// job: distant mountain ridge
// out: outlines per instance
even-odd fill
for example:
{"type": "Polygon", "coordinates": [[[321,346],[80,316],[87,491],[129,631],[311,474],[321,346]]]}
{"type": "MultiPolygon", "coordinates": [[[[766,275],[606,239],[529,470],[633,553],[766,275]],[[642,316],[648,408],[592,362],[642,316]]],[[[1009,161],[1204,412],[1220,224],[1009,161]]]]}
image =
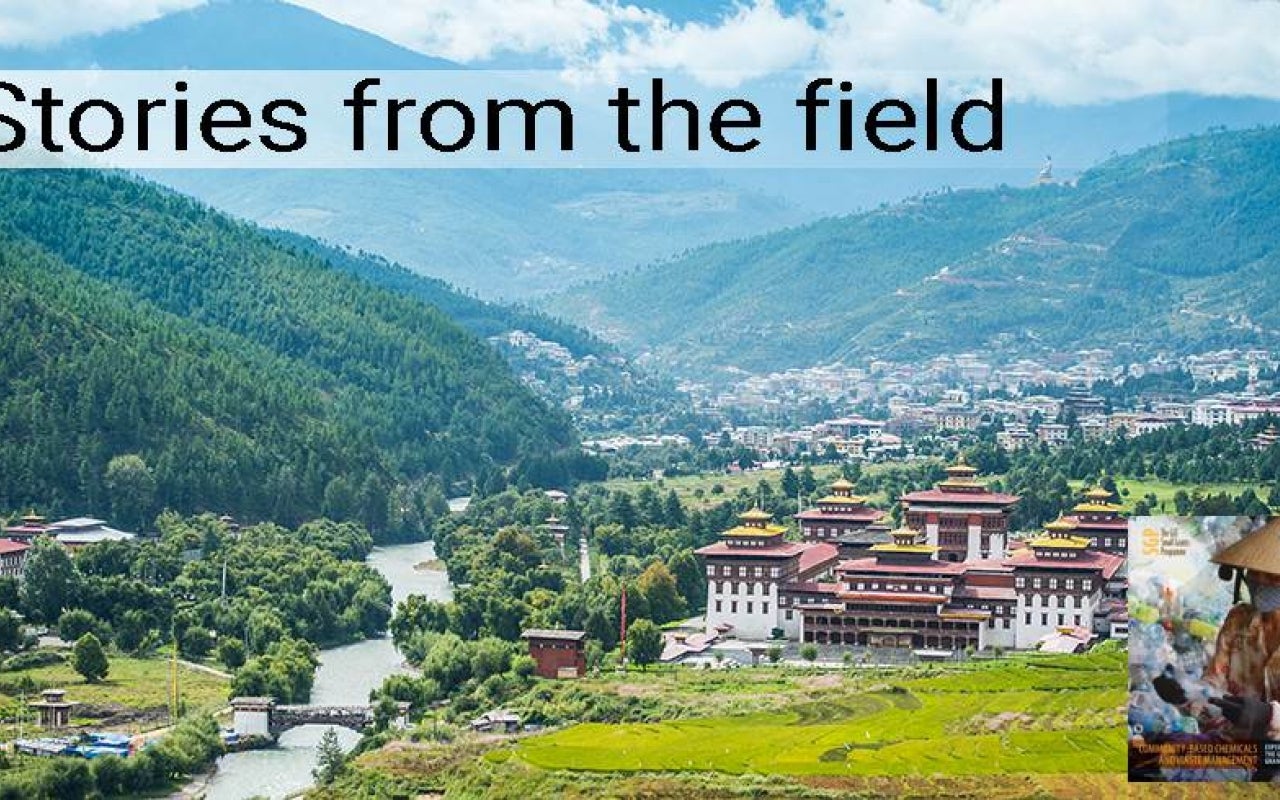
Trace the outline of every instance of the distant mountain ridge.
{"type": "Polygon", "coordinates": [[[1112,159],[1082,175],[1075,184],[934,193],[875,211],[704,248],[676,259],[549,298],[544,306],[688,374],[717,365],[756,371],[880,357],[902,360],[966,351],[1030,354],[1123,344],[1142,350],[1179,352],[1229,346],[1274,346],[1280,342],[1280,228],[1280,127],[1188,137],[1112,159]]]}
{"type": "Polygon", "coordinates": [[[274,0],[215,0],[191,9],[171,13],[149,22],[97,35],[78,36],[43,47],[0,47],[0,65],[16,69],[190,69],[219,70],[320,69],[340,58],[347,64],[368,69],[396,70],[462,68],[449,61],[420,54],[353,27],[342,25],[301,7],[274,0]]]}

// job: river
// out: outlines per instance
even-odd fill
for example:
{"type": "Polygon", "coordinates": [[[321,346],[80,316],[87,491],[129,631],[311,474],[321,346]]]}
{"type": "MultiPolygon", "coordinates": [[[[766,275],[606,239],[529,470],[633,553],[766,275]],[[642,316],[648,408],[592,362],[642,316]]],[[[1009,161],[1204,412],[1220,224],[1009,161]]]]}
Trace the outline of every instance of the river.
{"type": "MultiPolygon", "coordinates": [[[[217,771],[208,784],[207,800],[241,800],[252,797],[282,798],[312,785],[311,770],[316,766],[316,748],[324,731],[325,726],[307,726],[288,731],[281,736],[277,747],[226,755],[219,760],[217,771]]],[[[367,702],[370,691],[379,686],[386,677],[408,669],[389,637],[322,650],[310,702],[314,704],[361,704],[367,702]]],[[[375,548],[366,561],[391,583],[393,600],[398,603],[410,594],[422,594],[434,599],[444,600],[450,597],[451,588],[444,572],[414,570],[415,565],[435,558],[433,544],[428,542],[375,548]]],[[[359,738],[358,733],[337,727],[336,732],[344,748],[353,748],[359,738]]]]}

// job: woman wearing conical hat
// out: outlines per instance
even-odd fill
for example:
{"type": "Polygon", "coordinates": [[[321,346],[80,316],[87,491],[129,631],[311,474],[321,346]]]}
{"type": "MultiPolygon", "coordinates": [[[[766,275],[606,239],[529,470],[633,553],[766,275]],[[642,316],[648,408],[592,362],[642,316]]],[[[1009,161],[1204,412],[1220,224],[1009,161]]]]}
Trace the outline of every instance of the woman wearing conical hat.
{"type": "MultiPolygon", "coordinates": [[[[1210,700],[1235,727],[1235,737],[1248,740],[1280,739],[1280,518],[1276,518],[1210,559],[1219,565],[1219,575],[1227,580],[1235,578],[1237,602],[1241,582],[1249,589],[1249,601],[1236,603],[1228,613],[1219,630],[1213,654],[1204,672],[1203,681],[1224,695],[1210,700]]],[[[1185,705],[1188,698],[1169,667],[1153,681],[1157,695],[1175,705],[1185,705]]]]}
{"type": "Polygon", "coordinates": [[[1280,739],[1280,670],[1280,517],[1248,535],[1210,560],[1220,565],[1220,574],[1225,578],[1236,577],[1248,587],[1249,602],[1239,602],[1230,610],[1219,631],[1213,656],[1206,669],[1204,680],[1227,695],[1221,701],[1212,701],[1222,708],[1225,716],[1244,730],[1249,738],[1280,739]]]}

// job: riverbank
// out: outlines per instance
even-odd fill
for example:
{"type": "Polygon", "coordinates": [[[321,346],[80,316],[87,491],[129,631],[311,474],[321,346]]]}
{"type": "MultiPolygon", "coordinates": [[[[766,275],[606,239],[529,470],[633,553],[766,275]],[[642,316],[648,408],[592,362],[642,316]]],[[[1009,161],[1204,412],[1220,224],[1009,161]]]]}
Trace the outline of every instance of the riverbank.
{"type": "MultiPolygon", "coordinates": [[[[293,729],[282,733],[275,747],[225,755],[219,760],[215,774],[205,782],[204,800],[239,800],[261,796],[278,800],[299,794],[312,785],[318,745],[326,727],[313,725],[293,729]]],[[[321,650],[310,701],[314,705],[358,705],[368,702],[370,693],[392,674],[413,672],[388,636],[321,650]]],[[[452,596],[447,574],[440,570],[419,570],[417,565],[438,561],[432,542],[424,542],[375,548],[365,561],[391,584],[393,603],[399,603],[411,594],[422,594],[436,600],[447,600],[452,596]]],[[[337,727],[340,746],[349,751],[359,741],[360,733],[337,727]]]]}

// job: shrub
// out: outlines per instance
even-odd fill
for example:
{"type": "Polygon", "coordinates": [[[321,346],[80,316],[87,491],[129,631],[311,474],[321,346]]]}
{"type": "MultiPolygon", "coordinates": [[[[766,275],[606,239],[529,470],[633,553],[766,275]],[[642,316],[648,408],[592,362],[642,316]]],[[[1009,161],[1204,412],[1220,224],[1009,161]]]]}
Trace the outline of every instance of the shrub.
{"type": "Polygon", "coordinates": [[[73,650],[71,662],[74,669],[89,683],[97,683],[105,678],[109,670],[109,662],[101,643],[97,636],[92,633],[87,633],[77,640],[73,650]]]}

